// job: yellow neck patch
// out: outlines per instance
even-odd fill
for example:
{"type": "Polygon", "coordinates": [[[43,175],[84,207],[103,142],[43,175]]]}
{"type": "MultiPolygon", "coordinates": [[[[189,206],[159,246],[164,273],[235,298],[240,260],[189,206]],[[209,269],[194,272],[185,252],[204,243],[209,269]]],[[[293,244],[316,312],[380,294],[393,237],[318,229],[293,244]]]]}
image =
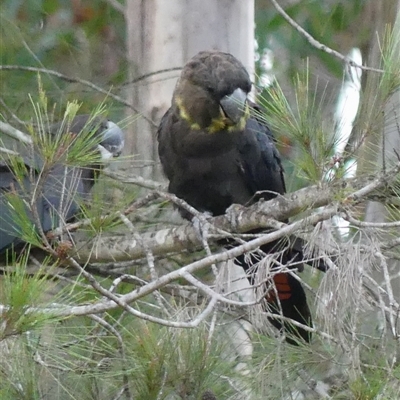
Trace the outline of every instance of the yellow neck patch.
{"type": "MultiPolygon", "coordinates": [[[[217,118],[213,118],[210,125],[206,129],[210,134],[225,130],[229,132],[241,130],[244,130],[247,120],[250,114],[248,106],[246,104],[246,109],[244,115],[237,124],[233,124],[231,120],[225,116],[222,109],[220,107],[220,114],[217,118]]],[[[175,101],[180,113],[180,117],[189,123],[191,129],[195,130],[199,130],[201,129],[200,125],[196,122],[194,122],[184,105],[181,97],[177,97],[175,101]]]]}

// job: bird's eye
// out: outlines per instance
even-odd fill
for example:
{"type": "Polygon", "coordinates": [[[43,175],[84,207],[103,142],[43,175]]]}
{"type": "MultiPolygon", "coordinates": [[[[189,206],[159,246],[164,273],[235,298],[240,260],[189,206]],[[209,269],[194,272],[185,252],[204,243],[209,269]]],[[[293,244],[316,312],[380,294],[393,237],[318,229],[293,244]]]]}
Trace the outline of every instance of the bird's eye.
{"type": "Polygon", "coordinates": [[[207,86],[209,87],[206,87],[207,92],[213,95],[214,95],[215,91],[215,89],[211,86],[207,86]]]}

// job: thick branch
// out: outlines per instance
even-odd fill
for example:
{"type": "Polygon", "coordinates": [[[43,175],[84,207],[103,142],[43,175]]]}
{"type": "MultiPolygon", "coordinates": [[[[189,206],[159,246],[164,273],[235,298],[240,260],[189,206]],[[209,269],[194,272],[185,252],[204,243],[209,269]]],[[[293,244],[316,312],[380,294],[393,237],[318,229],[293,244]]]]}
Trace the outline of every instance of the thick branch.
{"type": "MultiPolygon", "coordinates": [[[[258,203],[248,208],[240,206],[228,210],[228,214],[210,220],[209,236],[219,239],[224,236],[220,231],[237,232],[245,232],[259,228],[268,228],[276,226],[276,220],[281,221],[303,212],[332,204],[336,209],[342,204],[354,203],[362,199],[391,182],[399,171],[398,165],[385,174],[381,174],[374,178],[359,178],[349,181],[344,181],[308,187],[286,195],[278,197],[272,200],[258,203]]],[[[189,222],[178,227],[143,234],[141,243],[130,237],[119,238],[102,236],[101,238],[97,238],[95,243],[89,243],[83,244],[74,256],[86,262],[111,261],[119,261],[137,259],[145,256],[144,243],[146,248],[150,249],[154,255],[159,255],[202,248],[202,243],[197,232],[189,222]]],[[[315,213],[304,219],[310,225],[314,223],[315,213]]],[[[270,242],[287,234],[282,232],[281,236],[277,238],[271,238],[270,242]]]]}
{"type": "MultiPolygon", "coordinates": [[[[125,308],[129,304],[146,296],[174,281],[180,279],[185,279],[188,275],[205,268],[214,263],[225,261],[236,257],[245,252],[252,251],[261,246],[267,243],[278,239],[283,236],[292,234],[309,223],[315,224],[322,220],[329,218],[335,213],[336,208],[331,208],[315,213],[312,217],[308,217],[298,221],[290,225],[287,225],[276,231],[267,234],[226,251],[202,259],[191,263],[177,270],[171,272],[162,276],[155,281],[150,282],[124,295],[118,296],[111,300],[109,299],[100,301],[89,305],[71,306],[55,306],[46,310],[42,308],[41,312],[48,312],[58,317],[74,315],[85,315],[101,313],[116,308],[121,305],[125,308]]],[[[0,307],[0,314],[7,309],[0,307]]],[[[99,289],[98,282],[90,282],[95,284],[99,289]]],[[[84,269],[79,270],[84,274],[84,269]]],[[[243,303],[244,307],[249,304],[243,303]]]]}

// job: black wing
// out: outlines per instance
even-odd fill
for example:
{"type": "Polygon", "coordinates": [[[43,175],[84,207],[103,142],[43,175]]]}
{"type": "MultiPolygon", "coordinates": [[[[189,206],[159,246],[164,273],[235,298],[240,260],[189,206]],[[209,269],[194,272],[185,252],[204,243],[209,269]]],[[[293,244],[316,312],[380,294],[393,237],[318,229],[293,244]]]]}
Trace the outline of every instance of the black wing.
{"type": "Polygon", "coordinates": [[[31,207],[32,199],[39,177],[39,171],[26,167],[29,173],[21,179],[17,179],[12,171],[3,167],[0,170],[0,179],[1,183],[0,194],[0,253],[17,244],[22,243],[23,231],[29,229],[26,225],[26,219],[21,217],[23,212],[28,216],[30,227],[35,231],[36,222],[40,220],[41,228],[45,233],[58,226],[61,219],[68,220],[72,218],[78,210],[78,198],[82,198],[84,194],[83,183],[79,169],[68,168],[58,165],[51,170],[45,180],[38,196],[34,203],[35,213],[31,207]]]}
{"type": "Polygon", "coordinates": [[[268,200],[286,192],[283,169],[279,152],[276,148],[272,134],[268,126],[255,117],[251,117],[247,122],[244,133],[241,137],[238,146],[239,151],[243,167],[244,178],[253,196],[253,200],[256,201],[261,198],[268,200]]]}

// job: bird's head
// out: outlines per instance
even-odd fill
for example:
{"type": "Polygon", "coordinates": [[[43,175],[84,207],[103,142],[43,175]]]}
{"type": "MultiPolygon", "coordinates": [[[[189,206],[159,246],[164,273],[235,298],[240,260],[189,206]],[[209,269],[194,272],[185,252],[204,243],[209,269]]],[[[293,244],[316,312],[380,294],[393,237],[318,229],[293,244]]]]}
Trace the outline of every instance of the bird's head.
{"type": "Polygon", "coordinates": [[[174,92],[173,105],[177,107],[182,118],[186,120],[192,129],[205,130],[211,133],[222,131],[235,131],[243,129],[249,116],[249,110],[247,102],[247,96],[251,89],[251,83],[249,75],[240,61],[230,54],[217,51],[202,51],[195,56],[184,66],[174,92]]]}
{"type": "Polygon", "coordinates": [[[99,145],[99,150],[101,153],[103,158],[106,153],[110,154],[108,158],[117,157],[121,155],[124,145],[124,136],[123,132],[118,125],[113,122],[109,120],[102,121],[103,127],[101,131],[101,141],[99,145]]]}
{"type": "Polygon", "coordinates": [[[75,144],[78,144],[75,140],[81,140],[78,146],[72,146],[79,149],[68,161],[75,167],[83,167],[81,171],[81,179],[83,186],[81,195],[87,196],[91,189],[102,167],[110,161],[113,157],[117,157],[121,154],[124,144],[124,135],[119,126],[105,118],[99,116],[95,117],[85,114],[77,115],[67,125],[64,120],[62,123],[54,124],[51,128],[51,132],[56,135],[62,135],[69,134],[75,144]],[[85,157],[86,152],[89,154],[85,157]]]}
{"type": "Polygon", "coordinates": [[[63,123],[53,124],[51,131],[55,134],[65,133],[67,130],[70,134],[77,135],[84,131],[88,133],[88,131],[93,138],[96,138],[97,148],[103,161],[106,161],[114,157],[120,156],[124,146],[124,134],[117,124],[103,117],[92,117],[86,114],[76,115],[72,120],[69,126],[67,126],[63,123]]]}

